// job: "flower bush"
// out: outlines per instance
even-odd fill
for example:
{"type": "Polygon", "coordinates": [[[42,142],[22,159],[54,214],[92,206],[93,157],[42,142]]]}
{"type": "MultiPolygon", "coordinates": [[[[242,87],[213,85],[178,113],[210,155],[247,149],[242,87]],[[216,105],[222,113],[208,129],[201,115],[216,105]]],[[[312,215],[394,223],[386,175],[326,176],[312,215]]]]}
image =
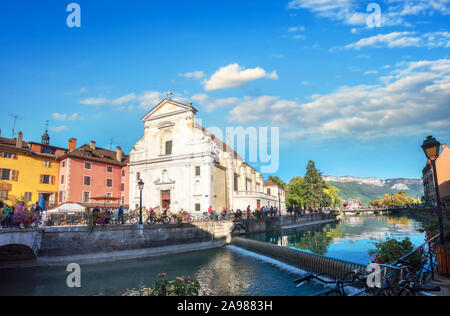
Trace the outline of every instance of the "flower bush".
{"type": "Polygon", "coordinates": [[[175,280],[171,281],[168,280],[166,273],[161,273],[158,275],[158,279],[151,289],[146,289],[143,296],[200,296],[200,291],[201,287],[198,281],[189,277],[177,277],[175,280]]]}
{"type": "Polygon", "coordinates": [[[38,224],[39,222],[39,218],[37,214],[33,212],[27,210],[25,206],[23,204],[19,204],[15,210],[13,219],[14,223],[18,225],[22,225],[22,223],[25,227],[29,227],[32,224],[38,224]]]}
{"type": "MultiPolygon", "coordinates": [[[[421,224],[421,229],[418,231],[426,233],[426,241],[427,241],[436,236],[440,234],[439,221],[437,220],[433,220],[433,221],[421,224]]],[[[446,242],[450,242],[450,234],[447,232],[450,232],[450,223],[445,221],[444,226],[444,231],[447,233],[446,238],[446,242]]]]}
{"type": "MultiPolygon", "coordinates": [[[[399,241],[394,238],[387,238],[385,241],[374,244],[376,249],[369,250],[369,254],[373,259],[373,263],[384,264],[391,264],[410,253],[414,250],[414,246],[409,238],[399,241]]],[[[413,255],[407,259],[412,265],[420,264],[420,255],[413,255]]]]}

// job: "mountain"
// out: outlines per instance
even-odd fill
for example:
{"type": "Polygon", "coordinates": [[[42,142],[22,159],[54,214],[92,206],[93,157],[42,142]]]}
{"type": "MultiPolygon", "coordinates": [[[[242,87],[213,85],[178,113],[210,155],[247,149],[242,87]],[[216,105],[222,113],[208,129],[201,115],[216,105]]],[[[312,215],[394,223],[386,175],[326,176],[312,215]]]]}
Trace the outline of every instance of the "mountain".
{"type": "Polygon", "coordinates": [[[372,201],[378,199],[383,199],[385,194],[394,194],[400,191],[406,191],[408,195],[413,198],[419,198],[423,196],[423,184],[421,179],[410,179],[400,178],[383,180],[375,177],[365,178],[361,178],[348,176],[344,177],[336,177],[328,176],[323,179],[336,187],[340,190],[339,196],[344,200],[359,200],[363,205],[367,205],[372,201]]]}

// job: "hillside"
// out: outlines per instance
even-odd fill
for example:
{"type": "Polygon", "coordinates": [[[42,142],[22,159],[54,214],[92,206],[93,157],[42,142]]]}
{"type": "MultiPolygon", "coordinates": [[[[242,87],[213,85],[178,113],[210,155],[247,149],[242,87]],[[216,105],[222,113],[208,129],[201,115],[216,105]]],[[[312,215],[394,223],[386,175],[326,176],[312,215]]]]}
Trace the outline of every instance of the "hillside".
{"type": "Polygon", "coordinates": [[[423,197],[423,187],[422,180],[418,179],[390,179],[384,180],[376,178],[337,177],[324,177],[325,180],[340,190],[339,196],[344,200],[360,200],[363,205],[367,205],[374,200],[383,198],[385,194],[394,194],[399,191],[403,190],[407,192],[408,196],[414,198],[423,197]]]}

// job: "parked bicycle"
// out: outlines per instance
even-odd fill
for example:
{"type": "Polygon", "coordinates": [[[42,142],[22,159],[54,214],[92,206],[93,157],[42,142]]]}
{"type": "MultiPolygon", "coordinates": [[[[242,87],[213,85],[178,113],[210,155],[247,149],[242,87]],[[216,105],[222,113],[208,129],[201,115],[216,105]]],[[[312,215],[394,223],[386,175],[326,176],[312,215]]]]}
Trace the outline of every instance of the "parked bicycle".
{"type": "Polygon", "coordinates": [[[316,280],[325,285],[334,285],[334,287],[330,289],[325,290],[312,296],[330,296],[334,294],[336,296],[348,296],[347,292],[346,292],[345,288],[354,284],[358,281],[355,276],[355,273],[350,273],[354,276],[349,280],[345,280],[346,276],[345,275],[344,280],[336,280],[334,276],[325,273],[317,275],[312,274],[308,274],[302,278],[294,281],[294,283],[298,284],[297,287],[299,287],[306,283],[313,281],[311,280],[316,280]]]}
{"type": "Polygon", "coordinates": [[[151,225],[152,223],[153,225],[158,223],[165,224],[169,224],[171,223],[171,219],[164,211],[164,214],[159,216],[154,214],[150,215],[147,220],[147,224],[151,225]]]}

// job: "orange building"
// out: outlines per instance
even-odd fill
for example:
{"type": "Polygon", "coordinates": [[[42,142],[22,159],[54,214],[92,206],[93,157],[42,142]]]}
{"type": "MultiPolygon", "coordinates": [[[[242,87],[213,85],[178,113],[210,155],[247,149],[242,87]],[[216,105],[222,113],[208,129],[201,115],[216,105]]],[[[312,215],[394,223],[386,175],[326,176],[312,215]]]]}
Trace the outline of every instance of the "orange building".
{"type": "MultiPolygon", "coordinates": [[[[439,157],[436,161],[437,176],[439,185],[439,190],[442,204],[446,206],[450,206],[450,148],[445,143],[442,147],[442,151],[439,157]]],[[[423,170],[423,178],[425,195],[425,199],[435,205],[436,203],[436,199],[434,181],[434,176],[430,160],[428,161],[426,166],[423,170]]]]}
{"type": "Polygon", "coordinates": [[[65,155],[58,158],[60,165],[58,184],[59,199],[58,203],[64,203],[68,202],[77,203],[90,207],[105,204],[110,207],[116,207],[120,205],[128,206],[129,186],[128,155],[125,155],[120,147],[113,151],[97,147],[93,140],[90,145],[84,145],[78,148],[76,144],[77,140],[73,138],[68,141],[69,152],[65,155]],[[111,200],[102,201],[95,198],[111,197],[111,200]]]}

